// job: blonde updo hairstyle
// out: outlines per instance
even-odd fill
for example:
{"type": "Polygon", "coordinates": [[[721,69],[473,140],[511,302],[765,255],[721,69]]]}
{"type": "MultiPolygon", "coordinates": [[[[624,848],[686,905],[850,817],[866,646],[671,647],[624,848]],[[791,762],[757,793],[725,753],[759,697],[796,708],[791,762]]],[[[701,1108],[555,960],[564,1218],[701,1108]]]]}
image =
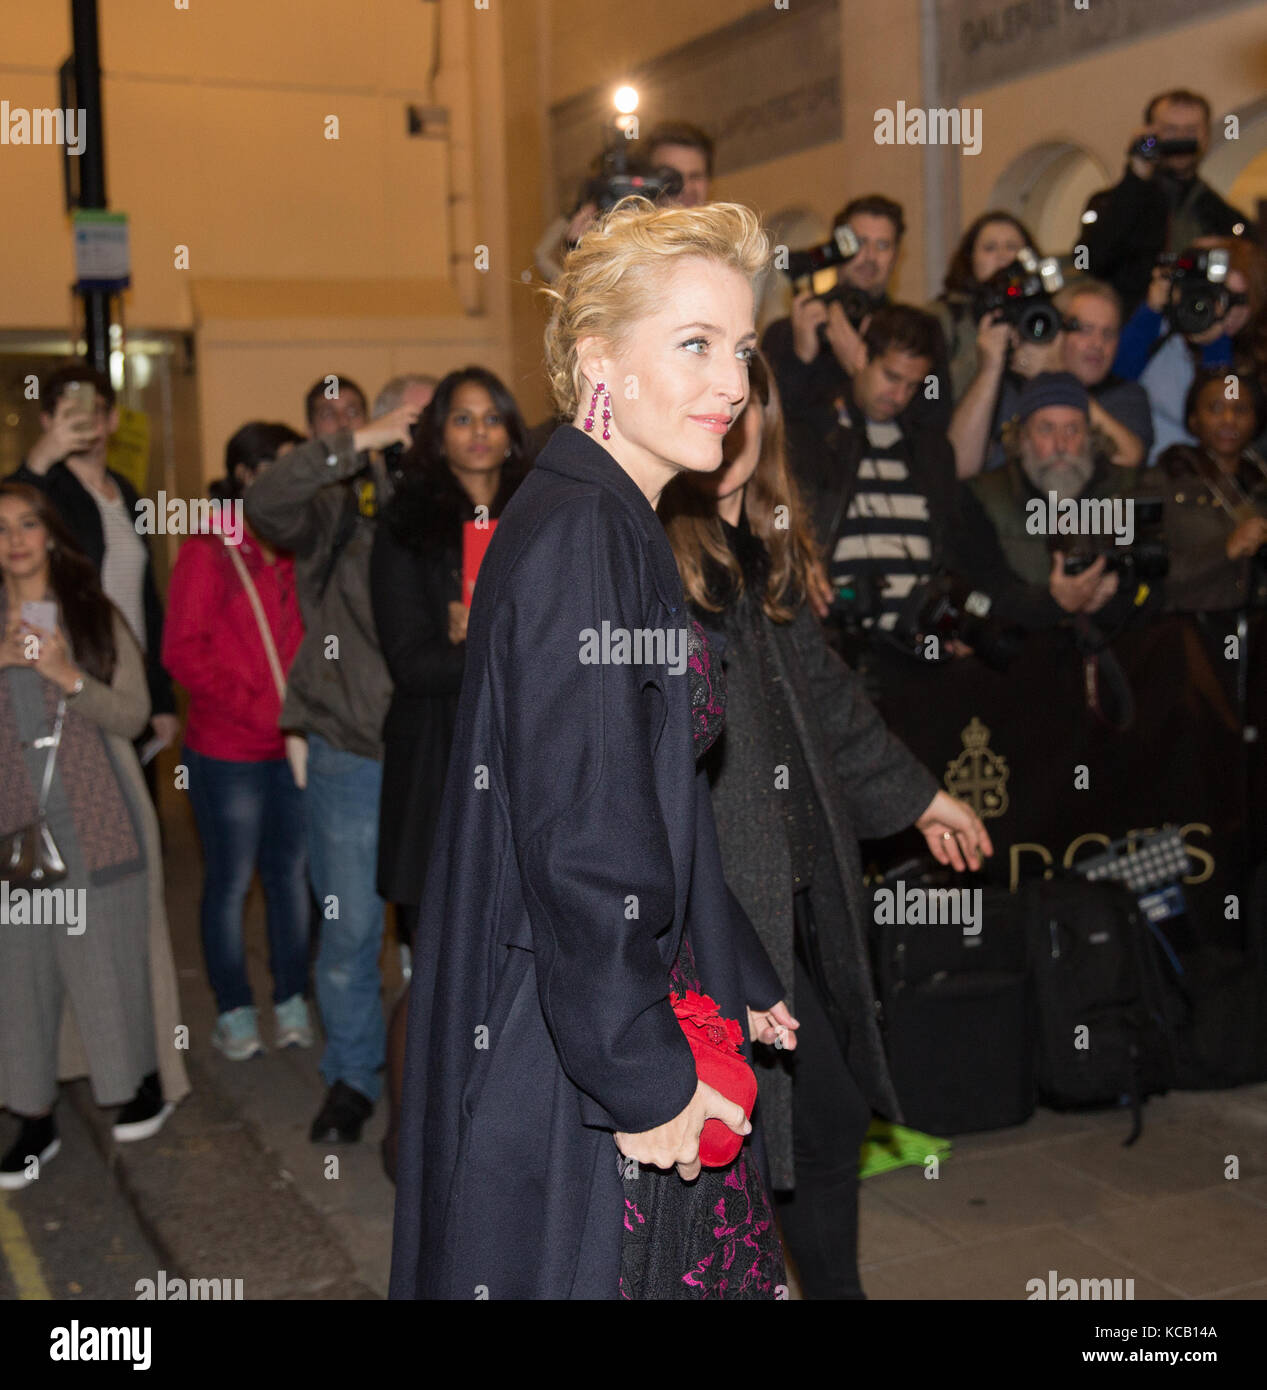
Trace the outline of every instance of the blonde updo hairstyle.
{"type": "Polygon", "coordinates": [[[575,417],[586,388],[578,357],[579,340],[592,335],[605,339],[613,355],[619,355],[634,324],[662,308],[665,274],[683,257],[699,257],[738,270],[751,284],[769,262],[770,246],[756,213],[737,203],[712,203],[692,208],[660,207],[637,195],[623,198],[581,238],[564,262],[562,275],[542,292],[555,301],[544,342],[546,366],[558,415],[570,421],[575,417]]]}

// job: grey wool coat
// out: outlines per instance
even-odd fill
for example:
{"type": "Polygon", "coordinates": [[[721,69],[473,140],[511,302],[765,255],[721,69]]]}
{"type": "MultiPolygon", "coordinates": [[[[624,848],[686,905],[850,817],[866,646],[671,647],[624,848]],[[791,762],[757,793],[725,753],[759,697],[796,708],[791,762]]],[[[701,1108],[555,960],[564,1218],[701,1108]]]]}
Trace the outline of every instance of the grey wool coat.
{"type": "MultiPolygon", "coordinates": [[[[831,997],[824,1001],[859,1089],[874,1109],[900,1122],[901,1113],[886,1061],[867,947],[868,906],[863,887],[858,839],[881,838],[910,826],[924,811],[939,788],[931,773],[890,733],[864,693],[862,682],[829,647],[811,611],[803,603],[790,623],[776,624],[760,613],[769,653],[830,839],[819,848],[810,892],[825,982],[831,997]]],[[[792,870],[775,768],[780,760],[771,740],[767,700],[752,622],[759,609],[748,591],[720,614],[694,609],[702,627],[723,639],[727,700],[725,729],[706,759],[726,881],[746,912],[782,981],[793,1015],[794,941],[792,870]]],[[[795,1057],[757,1044],[758,1103],[774,1188],[791,1189],[795,1184],[792,1133],[795,1057]]]]}

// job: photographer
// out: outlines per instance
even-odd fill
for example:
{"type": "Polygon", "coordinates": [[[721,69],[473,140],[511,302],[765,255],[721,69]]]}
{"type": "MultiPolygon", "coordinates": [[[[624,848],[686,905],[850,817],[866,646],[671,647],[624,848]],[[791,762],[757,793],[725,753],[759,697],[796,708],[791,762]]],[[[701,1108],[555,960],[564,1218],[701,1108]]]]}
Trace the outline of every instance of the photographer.
{"type": "Polygon", "coordinates": [[[1164,528],[1171,556],[1166,605],[1171,610],[1205,612],[1267,603],[1267,570],[1260,557],[1267,542],[1267,465],[1247,446],[1267,425],[1267,411],[1262,390],[1254,378],[1231,376],[1221,368],[1200,371],[1185,399],[1185,419],[1196,443],[1170,445],[1142,481],[1138,495],[1159,497],[1163,502],[1164,528]]]}
{"type": "Polygon", "coordinates": [[[1091,197],[1082,216],[1081,239],[1088,249],[1090,272],[1114,285],[1129,315],[1148,292],[1150,274],[1161,252],[1181,250],[1203,236],[1240,234],[1247,219],[1196,175],[1209,146],[1211,108],[1203,96],[1178,88],[1154,97],[1145,109],[1144,126],[1130,140],[1126,170],[1118,184],[1091,197]]]}
{"type": "Polygon", "coordinates": [[[1180,258],[1190,269],[1177,281],[1179,267],[1165,264],[1155,267],[1146,302],[1140,305],[1124,328],[1113,368],[1117,375],[1138,381],[1149,397],[1154,439],[1148,461],[1150,465],[1174,442],[1192,443],[1181,408],[1199,367],[1236,367],[1257,378],[1267,373],[1267,256],[1254,244],[1238,238],[1202,238],[1180,258]],[[1212,284],[1213,271],[1207,263],[1215,251],[1227,255],[1226,278],[1212,284]],[[1184,328],[1194,302],[1199,311],[1192,323],[1208,322],[1208,326],[1184,328]]]}
{"type": "Polygon", "coordinates": [[[918,582],[931,574],[948,538],[955,504],[954,460],[944,434],[903,424],[904,413],[930,371],[941,339],[935,319],[920,309],[902,305],[883,307],[870,317],[863,340],[866,360],[845,384],[842,411],[823,444],[817,441],[812,422],[787,420],[788,456],[810,509],[818,543],[826,557],[836,616],[846,618],[850,608],[865,624],[891,631],[903,602],[918,582]],[[841,589],[858,597],[841,599],[841,589]],[[858,611],[865,596],[867,612],[858,611]]]}
{"type": "Polygon", "coordinates": [[[993,599],[992,614],[1004,623],[1033,631],[1056,626],[1077,615],[1097,615],[1101,627],[1114,628],[1125,620],[1139,595],[1133,585],[1122,584],[1102,554],[1079,574],[1066,573],[1066,550],[1078,548],[1032,527],[1036,498],[1046,507],[1053,492],[1058,501],[1130,497],[1137,470],[1110,463],[1102,438],[1091,430],[1087,389],[1070,373],[1042,373],[1026,384],[1019,401],[1017,429],[1008,431],[1008,457],[1004,467],[975,477],[960,490],[958,521],[953,534],[951,566],[993,599]]]}
{"type": "MultiPolygon", "coordinates": [[[[709,201],[709,187],[713,171],[714,143],[702,129],[685,122],[669,121],[658,124],[646,137],[647,166],[650,170],[669,168],[680,176],[682,187],[675,195],[665,195],[663,203],[695,208],[709,201]]],[[[559,277],[563,258],[594,223],[600,211],[599,200],[583,193],[579,205],[569,217],[557,217],[545,231],[534,252],[534,263],[547,285],[559,277]]],[[[605,158],[601,154],[596,162],[596,178],[601,178],[605,158]]],[[[631,141],[629,145],[630,155],[639,145],[631,141]]]]}
{"type": "MultiPolygon", "coordinates": [[[[763,335],[762,349],[774,372],[787,417],[815,422],[818,438],[825,438],[831,429],[850,380],[865,366],[869,356],[864,342],[867,317],[890,304],[888,290],[905,228],[902,206],[879,194],[854,199],[834,218],[833,230],[847,225],[858,239],[859,252],[837,269],[837,285],[822,297],[807,291],[795,296],[790,316],[771,323],[763,335]]],[[[923,381],[909,399],[906,418],[908,426],[943,431],[950,419],[949,377],[944,345],[935,324],[934,356],[928,374],[937,377],[935,394],[927,392],[923,381]]]]}
{"type": "Polygon", "coordinates": [[[979,372],[980,364],[978,337],[981,326],[973,308],[982,289],[993,276],[1013,263],[1021,249],[1037,250],[1032,235],[1022,222],[1005,211],[993,210],[980,215],[965,231],[947,269],[942,293],[926,307],[938,320],[947,345],[952,403],[958,404],[979,372]]]}
{"type": "Polygon", "coordinates": [[[1130,468],[1142,463],[1153,438],[1149,400],[1142,386],[1121,379],[1111,372],[1121,332],[1120,301],[1112,287],[1102,282],[1085,279],[1056,293],[1051,302],[1061,326],[1057,334],[1044,343],[1030,343],[998,324],[985,323],[979,337],[984,349],[978,374],[956,412],[950,432],[960,463],[960,478],[1002,467],[1006,460],[1003,435],[1015,416],[1025,383],[1042,372],[1071,372],[1088,390],[1091,427],[1103,436],[1110,461],[1130,468]],[[982,470],[970,467],[971,461],[984,455],[982,470]]]}

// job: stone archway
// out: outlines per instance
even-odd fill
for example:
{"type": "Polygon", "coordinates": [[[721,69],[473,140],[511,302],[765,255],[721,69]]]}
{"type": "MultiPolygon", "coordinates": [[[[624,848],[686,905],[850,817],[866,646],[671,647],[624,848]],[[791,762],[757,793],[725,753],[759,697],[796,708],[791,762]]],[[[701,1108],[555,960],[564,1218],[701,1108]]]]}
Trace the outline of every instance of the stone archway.
{"type": "Polygon", "coordinates": [[[1065,255],[1076,242],[1081,213],[1090,195],[1114,181],[1097,157],[1079,145],[1061,140],[1038,143],[1014,158],[994,185],[989,206],[1009,209],[1027,224],[1043,254],[1065,255]]]}

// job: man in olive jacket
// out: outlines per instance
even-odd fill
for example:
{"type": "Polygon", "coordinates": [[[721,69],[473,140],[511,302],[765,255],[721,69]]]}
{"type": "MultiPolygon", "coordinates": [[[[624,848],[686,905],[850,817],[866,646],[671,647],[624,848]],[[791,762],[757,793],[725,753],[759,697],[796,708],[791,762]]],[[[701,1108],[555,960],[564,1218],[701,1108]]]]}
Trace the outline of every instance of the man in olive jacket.
{"type": "Polygon", "coordinates": [[[356,1142],[380,1092],[386,1042],[378,966],[385,909],[375,887],[383,727],[392,685],[376,637],[370,598],[369,566],[376,519],[390,485],[384,466],[366,452],[408,441],[418,408],[407,404],[367,425],[363,393],[351,381],[327,378],[334,383],[331,397],[320,381],[308,394],[308,422],[316,437],[261,471],[244,496],[250,526],[268,542],[294,552],[297,587],[306,633],[290,671],[280,719],[281,728],[307,736],[306,765],[297,770],[305,795],[310,879],[321,915],[321,938],[315,970],[317,1002],[328,1042],[320,1067],[330,1090],[309,1134],[313,1143],[356,1142]]]}
{"type": "Polygon", "coordinates": [[[1145,597],[1135,585],[1119,584],[1119,575],[1099,552],[1114,552],[1117,537],[1095,529],[1106,518],[1133,525],[1133,507],[1127,508],[1137,471],[1110,463],[1089,426],[1089,398],[1085,387],[1071,373],[1041,373],[1026,384],[1018,406],[1018,423],[1005,467],[977,475],[962,486],[958,519],[952,533],[950,566],[993,600],[992,615],[1006,625],[1035,632],[1095,614],[1098,627],[1116,628],[1145,597]],[[1067,553],[1097,551],[1095,562],[1077,574],[1066,573],[1067,553]]]}

